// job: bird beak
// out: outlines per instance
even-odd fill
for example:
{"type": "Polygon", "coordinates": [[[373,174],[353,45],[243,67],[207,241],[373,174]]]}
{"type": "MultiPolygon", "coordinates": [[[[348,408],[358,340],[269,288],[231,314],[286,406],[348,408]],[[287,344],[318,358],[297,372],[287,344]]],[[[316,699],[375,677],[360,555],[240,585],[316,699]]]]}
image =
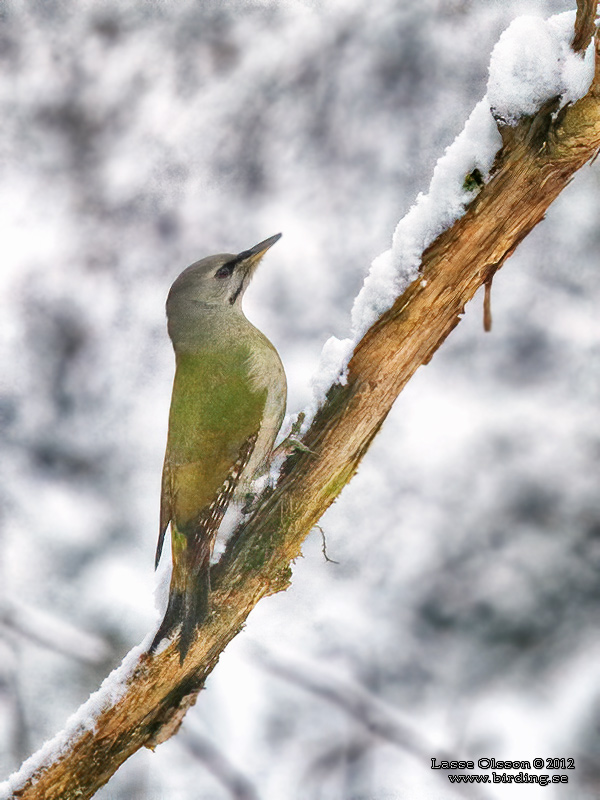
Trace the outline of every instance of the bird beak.
{"type": "Polygon", "coordinates": [[[282,234],[279,233],[263,241],[248,250],[240,252],[235,258],[235,261],[244,265],[248,273],[252,273],[268,249],[273,245],[281,238],[282,234]]]}

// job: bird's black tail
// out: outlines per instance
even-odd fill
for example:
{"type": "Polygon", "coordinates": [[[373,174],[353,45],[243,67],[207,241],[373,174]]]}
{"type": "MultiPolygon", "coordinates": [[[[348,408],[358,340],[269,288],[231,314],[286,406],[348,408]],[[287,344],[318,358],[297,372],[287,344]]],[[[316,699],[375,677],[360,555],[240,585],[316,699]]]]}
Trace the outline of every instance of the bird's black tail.
{"type": "Polygon", "coordinates": [[[150,652],[154,652],[162,640],[172,635],[180,627],[178,646],[180,657],[180,665],[183,663],[196,634],[196,630],[200,627],[208,615],[209,611],[210,577],[210,566],[208,560],[194,573],[185,575],[183,581],[179,580],[178,571],[175,567],[171,581],[168,604],[164,617],[150,647],[150,652]]]}

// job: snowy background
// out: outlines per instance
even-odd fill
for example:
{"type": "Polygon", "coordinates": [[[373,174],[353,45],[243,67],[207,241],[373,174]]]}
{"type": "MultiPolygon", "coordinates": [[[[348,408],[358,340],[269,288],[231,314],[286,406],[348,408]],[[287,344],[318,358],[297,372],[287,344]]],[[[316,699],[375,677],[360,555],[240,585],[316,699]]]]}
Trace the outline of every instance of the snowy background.
{"type": "MultiPolygon", "coordinates": [[[[3,257],[0,278],[0,771],[6,775],[53,733],[155,622],[153,560],[173,358],[164,323],[164,300],[172,279],[189,263],[215,251],[237,252],[281,230],[284,236],[265,259],[245,300],[247,315],[276,343],[288,373],[290,412],[306,406],[322,345],[329,336],[348,337],[351,305],[372,259],[388,247],[397,221],[428,186],[435,161],[458,133],[485,90],[490,53],[500,34],[518,13],[554,13],[574,7],[558,0],[325,0],[252,3],[34,0],[0,4],[0,213],[3,257]]],[[[288,592],[262,602],[222,658],[178,738],[132,757],[98,796],[102,800],[281,800],[378,800],[458,797],[423,757],[368,729],[366,712],[351,713],[356,697],[403,721],[437,747],[465,758],[573,757],[568,787],[488,787],[487,798],[595,798],[600,790],[599,672],[600,552],[600,378],[598,164],[581,172],[494,280],[492,334],[483,334],[480,295],[435,358],[410,381],[354,479],[322,521],[331,563],[324,561],[320,531],[310,534],[288,592]]]]}

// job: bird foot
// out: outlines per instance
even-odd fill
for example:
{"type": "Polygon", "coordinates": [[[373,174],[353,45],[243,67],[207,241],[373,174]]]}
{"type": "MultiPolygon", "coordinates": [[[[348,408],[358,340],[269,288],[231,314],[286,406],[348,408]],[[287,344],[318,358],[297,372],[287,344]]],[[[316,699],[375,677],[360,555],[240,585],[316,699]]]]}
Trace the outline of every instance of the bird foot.
{"type": "Polygon", "coordinates": [[[273,458],[276,458],[282,455],[288,456],[294,452],[306,453],[314,456],[318,455],[293,435],[288,435],[273,451],[273,458]]]}

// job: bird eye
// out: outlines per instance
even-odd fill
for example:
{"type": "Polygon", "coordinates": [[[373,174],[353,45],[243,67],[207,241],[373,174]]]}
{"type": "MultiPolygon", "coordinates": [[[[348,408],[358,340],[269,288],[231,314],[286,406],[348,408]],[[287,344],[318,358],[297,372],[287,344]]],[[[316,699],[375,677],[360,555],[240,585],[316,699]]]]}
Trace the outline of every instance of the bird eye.
{"type": "Polygon", "coordinates": [[[215,278],[220,280],[231,277],[235,266],[235,264],[231,263],[227,263],[219,268],[216,272],[214,276],[215,278]]]}

